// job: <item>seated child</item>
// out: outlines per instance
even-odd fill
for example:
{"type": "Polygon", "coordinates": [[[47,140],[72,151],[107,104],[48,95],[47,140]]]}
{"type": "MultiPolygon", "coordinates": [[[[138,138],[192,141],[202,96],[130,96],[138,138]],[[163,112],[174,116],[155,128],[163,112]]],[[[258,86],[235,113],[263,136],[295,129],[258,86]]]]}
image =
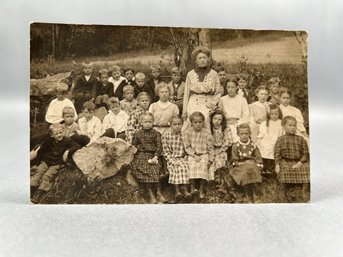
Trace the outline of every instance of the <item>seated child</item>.
{"type": "Polygon", "coordinates": [[[111,70],[111,77],[109,77],[108,81],[113,84],[113,93],[112,97],[114,95],[118,87],[122,81],[126,80],[126,78],[121,76],[121,69],[118,65],[114,65],[111,70]]]}
{"type": "Polygon", "coordinates": [[[83,104],[87,101],[94,99],[96,94],[96,88],[98,83],[98,79],[93,75],[92,76],[93,68],[93,64],[89,62],[84,62],[83,64],[82,62],[83,69],[83,73],[81,77],[77,80],[75,86],[73,90],[73,97],[75,102],[74,102],[77,113],[80,113],[82,109],[83,104]]]}
{"type": "Polygon", "coordinates": [[[111,97],[114,95],[113,90],[113,85],[112,83],[108,81],[108,70],[106,69],[101,69],[99,72],[99,76],[100,80],[97,84],[96,90],[96,94],[95,103],[98,108],[101,107],[106,107],[107,109],[107,104],[106,104],[109,97],[111,97]]]}
{"type": "Polygon", "coordinates": [[[267,114],[269,109],[269,105],[267,101],[268,96],[268,92],[265,86],[263,85],[259,85],[255,91],[258,100],[249,105],[250,122],[249,123],[251,130],[251,137],[252,141],[256,143],[257,135],[258,135],[259,127],[262,122],[266,120],[267,114]]]}
{"type": "Polygon", "coordinates": [[[129,117],[124,111],[120,109],[120,102],[118,98],[112,97],[108,99],[108,103],[109,109],[108,114],[104,117],[103,122],[103,133],[105,133],[101,136],[105,136],[115,138],[120,138],[124,140],[126,139],[126,135],[125,135],[127,127],[127,124],[129,117]]]}
{"type": "Polygon", "coordinates": [[[127,113],[129,116],[136,108],[138,103],[136,99],[134,97],[134,87],[130,85],[126,85],[123,89],[124,99],[120,101],[121,107],[121,109],[127,113]]]}
{"type": "Polygon", "coordinates": [[[43,194],[51,189],[53,182],[54,178],[58,173],[61,168],[61,165],[68,160],[71,160],[72,155],[80,148],[77,144],[70,139],[64,136],[64,129],[62,125],[58,123],[56,123],[50,126],[50,132],[51,138],[43,143],[40,147],[37,153],[37,156],[40,163],[34,175],[30,177],[31,195],[31,199],[32,203],[39,203],[43,194]]]}
{"type": "Polygon", "coordinates": [[[73,109],[74,114],[74,118],[76,121],[77,115],[74,105],[71,100],[69,100],[66,96],[68,92],[68,85],[63,83],[58,83],[55,88],[56,94],[56,98],[51,101],[48,107],[45,117],[46,122],[50,123],[50,124],[54,123],[58,123],[62,121],[63,119],[62,115],[62,111],[64,107],[69,107],[73,109]]]}
{"type": "Polygon", "coordinates": [[[226,120],[224,115],[221,110],[217,109],[212,113],[210,115],[210,127],[213,140],[214,150],[214,160],[210,168],[210,172],[219,176],[219,181],[221,182],[220,178],[222,174],[227,168],[228,155],[227,152],[233,142],[231,131],[226,125],[226,120]]]}
{"type": "Polygon", "coordinates": [[[131,85],[134,87],[136,86],[136,82],[134,74],[134,70],[130,67],[128,67],[124,69],[124,74],[125,80],[122,80],[121,82],[115,91],[114,96],[115,97],[119,98],[119,100],[123,100],[124,99],[123,90],[124,86],[127,85],[131,85]]]}
{"type": "Polygon", "coordinates": [[[135,97],[137,97],[139,93],[144,92],[148,93],[152,100],[155,96],[155,92],[150,86],[145,83],[145,74],[140,72],[136,74],[136,84],[134,88],[135,88],[135,97]]]}
{"type": "Polygon", "coordinates": [[[275,104],[271,104],[269,112],[268,112],[266,121],[262,122],[259,128],[259,135],[258,133],[256,144],[260,151],[262,157],[263,163],[263,174],[268,175],[268,176],[274,174],[275,169],[274,152],[274,147],[277,140],[282,134],[283,132],[281,124],[282,114],[280,108],[275,104]]]}
{"type": "Polygon", "coordinates": [[[84,135],[88,137],[89,139],[89,144],[100,138],[102,131],[102,125],[100,119],[95,116],[94,117],[95,106],[96,105],[91,102],[85,102],[83,106],[83,110],[82,112],[84,116],[78,120],[79,129],[80,130],[76,132],[80,135],[84,135]]]}
{"type": "Polygon", "coordinates": [[[269,93],[268,102],[275,104],[280,104],[280,98],[279,94],[280,86],[280,82],[281,80],[277,77],[273,77],[269,79],[268,84],[269,93]]]}
{"type": "Polygon", "coordinates": [[[274,155],[275,159],[275,171],[278,175],[277,178],[281,185],[281,189],[287,202],[294,201],[287,195],[288,188],[292,185],[301,185],[302,189],[302,201],[306,202],[310,199],[306,195],[309,190],[310,177],[309,158],[309,153],[308,146],[303,137],[296,135],[297,127],[297,120],[292,116],[285,116],[282,121],[282,125],[286,133],[286,134],[278,138],[276,142],[274,155]]]}
{"type": "Polygon", "coordinates": [[[209,171],[209,169],[213,162],[214,158],[214,149],[212,137],[207,129],[206,129],[204,124],[205,120],[205,116],[200,112],[194,112],[189,116],[191,123],[191,127],[185,130],[184,131],[182,136],[185,149],[186,153],[188,154],[189,176],[191,194],[195,195],[199,193],[199,198],[201,199],[205,198],[204,185],[206,181],[214,179],[214,174],[209,171]],[[199,190],[195,187],[197,182],[199,185],[199,190]]]}
{"type": "MultiPolygon", "coordinates": [[[[156,88],[159,83],[163,82],[163,81],[161,77],[161,67],[158,65],[153,65],[151,67],[150,65],[151,75],[150,79],[147,82],[147,84],[151,89],[152,92],[156,92],[156,88]]],[[[152,100],[152,102],[156,102],[159,100],[159,96],[156,94],[152,100]]]]}
{"type": "Polygon", "coordinates": [[[188,165],[186,153],[183,144],[181,135],[181,131],[183,120],[179,115],[172,115],[170,122],[171,127],[162,136],[162,145],[163,151],[162,153],[167,163],[167,167],[169,174],[169,183],[174,185],[175,191],[175,198],[178,203],[185,196],[186,203],[190,201],[192,196],[188,191],[188,186],[189,182],[188,175],[188,165]],[[182,188],[184,192],[184,195],[180,192],[182,188]]]}
{"type": "Polygon", "coordinates": [[[170,123],[169,123],[172,116],[175,115],[179,114],[179,110],[177,106],[169,101],[170,95],[170,87],[164,82],[162,82],[156,86],[156,93],[159,97],[159,98],[158,102],[152,103],[149,108],[149,112],[153,114],[154,118],[154,129],[161,133],[162,134],[170,127],[170,123]]]}
{"type": "Polygon", "coordinates": [[[244,97],[247,101],[248,105],[249,104],[252,102],[253,102],[254,96],[250,96],[252,95],[248,87],[249,78],[248,75],[244,74],[240,74],[238,78],[238,88],[237,95],[244,97]]]}
{"type": "Polygon", "coordinates": [[[238,126],[237,129],[238,135],[240,139],[237,143],[234,143],[232,147],[231,160],[233,167],[229,172],[230,176],[226,176],[226,180],[229,185],[230,189],[233,190],[234,186],[242,186],[244,190],[246,196],[249,202],[255,202],[255,184],[262,182],[261,172],[262,166],[262,159],[260,153],[258,149],[255,145],[250,139],[250,134],[251,134],[249,125],[246,123],[238,126]]]}
{"type": "Polygon", "coordinates": [[[141,121],[142,129],[135,132],[133,138],[132,145],[136,147],[137,151],[131,164],[132,173],[139,183],[143,185],[149,196],[149,203],[157,203],[156,197],[159,202],[165,202],[165,198],[163,196],[161,192],[161,188],[159,182],[161,164],[157,161],[162,152],[161,137],[160,133],[153,129],[153,118],[152,114],[148,113],[141,114],[141,121]],[[156,196],[155,195],[153,189],[156,189],[156,196]]]}
{"type": "Polygon", "coordinates": [[[177,67],[175,67],[171,70],[172,76],[172,81],[168,84],[170,88],[170,102],[176,104],[180,111],[180,115],[182,112],[183,98],[185,86],[185,84],[181,79],[181,69],[177,67]]]}
{"type": "Polygon", "coordinates": [[[296,134],[301,136],[305,139],[308,144],[309,142],[309,137],[304,126],[304,121],[303,116],[300,110],[290,105],[290,100],[292,95],[290,90],[286,89],[281,89],[283,90],[280,90],[280,107],[282,114],[283,117],[290,116],[294,117],[296,119],[297,123],[296,122],[297,126],[296,134]]]}
{"type": "Polygon", "coordinates": [[[131,144],[132,142],[133,136],[135,132],[141,129],[142,129],[142,127],[140,123],[140,117],[143,113],[148,112],[149,107],[151,99],[149,94],[145,92],[140,92],[137,97],[138,105],[136,109],[130,115],[127,123],[127,127],[126,138],[127,142],[131,144]]]}
{"type": "Polygon", "coordinates": [[[249,122],[249,110],[248,105],[246,99],[236,94],[237,90],[237,82],[235,78],[231,78],[227,83],[226,87],[228,94],[220,98],[219,103],[219,107],[223,112],[226,118],[227,125],[232,132],[233,142],[237,142],[239,139],[236,132],[237,131],[236,127],[241,124],[249,122]]]}

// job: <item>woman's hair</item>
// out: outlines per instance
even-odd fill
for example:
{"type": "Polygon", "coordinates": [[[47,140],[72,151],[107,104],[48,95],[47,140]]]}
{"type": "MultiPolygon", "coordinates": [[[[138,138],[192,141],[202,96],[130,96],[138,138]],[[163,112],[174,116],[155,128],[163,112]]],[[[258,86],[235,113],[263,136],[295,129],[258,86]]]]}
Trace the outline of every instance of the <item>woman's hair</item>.
{"type": "Polygon", "coordinates": [[[95,104],[89,101],[85,102],[83,105],[83,109],[86,110],[90,111],[94,111],[96,107],[95,104]]]}
{"type": "Polygon", "coordinates": [[[251,129],[248,123],[243,123],[238,126],[237,127],[237,133],[238,135],[241,129],[248,129],[250,134],[251,134],[251,129]]]}
{"type": "Polygon", "coordinates": [[[291,91],[287,88],[283,87],[285,88],[280,89],[279,93],[279,97],[280,96],[285,93],[287,93],[291,98],[292,94],[291,91]]]}
{"type": "Polygon", "coordinates": [[[262,90],[266,90],[268,92],[267,86],[265,85],[259,85],[255,90],[255,95],[256,95],[262,90]]]}
{"type": "Polygon", "coordinates": [[[194,119],[195,118],[197,117],[200,118],[204,121],[205,121],[205,117],[201,112],[195,111],[197,112],[193,112],[190,116],[189,118],[192,123],[194,119]]]}
{"type": "Polygon", "coordinates": [[[139,72],[135,75],[136,79],[145,79],[145,77],[146,77],[144,73],[140,72],[139,72]]]}
{"type": "Polygon", "coordinates": [[[210,114],[210,127],[212,135],[213,133],[213,123],[212,121],[214,116],[216,115],[220,115],[222,116],[222,120],[221,127],[222,131],[224,131],[226,129],[227,125],[226,119],[224,113],[220,109],[216,109],[215,111],[210,114]]]}
{"type": "Polygon", "coordinates": [[[161,70],[161,67],[158,65],[151,65],[150,68],[151,72],[154,68],[155,69],[159,71],[161,70]]]}
{"type": "Polygon", "coordinates": [[[191,55],[192,58],[195,62],[197,56],[199,53],[203,53],[208,57],[210,58],[211,56],[211,52],[209,48],[204,46],[198,46],[198,47],[194,49],[191,55]]]}
{"type": "Polygon", "coordinates": [[[109,108],[111,108],[119,104],[120,106],[120,100],[116,97],[111,97],[107,100],[107,104],[109,108]]]}
{"type": "Polygon", "coordinates": [[[109,71],[106,69],[100,69],[99,72],[99,77],[101,77],[103,75],[107,75],[108,77],[109,71]]]}
{"type": "Polygon", "coordinates": [[[124,71],[124,75],[127,71],[132,71],[133,75],[135,73],[133,68],[131,67],[126,67],[125,69],[124,67],[123,73],[124,71]]]}
{"type": "Polygon", "coordinates": [[[62,117],[66,114],[71,114],[75,115],[74,109],[72,107],[68,106],[67,106],[63,108],[62,111],[62,117]]]}
{"type": "Polygon", "coordinates": [[[137,101],[138,101],[143,97],[148,97],[150,102],[151,100],[151,99],[150,95],[146,92],[142,92],[140,93],[139,93],[137,97],[137,101]]]}
{"type": "Polygon", "coordinates": [[[270,112],[273,110],[277,109],[279,113],[279,117],[278,117],[281,121],[283,117],[281,110],[277,104],[271,104],[269,107],[269,111],[267,113],[266,122],[266,126],[269,127],[269,122],[271,117],[270,116],[270,112]]]}
{"type": "Polygon", "coordinates": [[[295,121],[293,122],[297,123],[296,119],[292,116],[287,116],[283,118],[281,124],[283,126],[285,126],[286,125],[288,121],[295,121]]]}
{"type": "Polygon", "coordinates": [[[117,65],[114,65],[111,70],[111,72],[121,72],[121,68],[117,65]]]}
{"type": "Polygon", "coordinates": [[[183,123],[183,120],[180,115],[176,114],[173,114],[170,119],[170,126],[172,124],[173,120],[177,120],[175,119],[180,120],[181,120],[181,123],[183,123]]]}
{"type": "Polygon", "coordinates": [[[164,82],[159,82],[161,83],[158,83],[155,89],[156,96],[157,94],[159,97],[159,93],[160,89],[164,88],[168,88],[169,94],[171,93],[171,90],[168,84],[164,82]]]}

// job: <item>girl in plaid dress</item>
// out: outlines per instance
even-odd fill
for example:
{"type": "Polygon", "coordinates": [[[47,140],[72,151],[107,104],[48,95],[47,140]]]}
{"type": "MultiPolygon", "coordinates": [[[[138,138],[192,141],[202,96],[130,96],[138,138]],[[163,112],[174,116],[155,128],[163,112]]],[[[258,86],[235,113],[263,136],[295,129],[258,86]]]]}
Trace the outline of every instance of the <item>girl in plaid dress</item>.
{"type": "Polygon", "coordinates": [[[138,105],[136,109],[130,115],[127,124],[126,138],[127,142],[131,144],[132,142],[133,137],[134,133],[140,129],[142,129],[142,127],[140,123],[140,116],[144,113],[148,111],[151,100],[150,96],[149,94],[145,92],[140,92],[137,97],[138,105]]]}
{"type": "Polygon", "coordinates": [[[200,112],[193,112],[189,117],[192,126],[183,132],[183,139],[185,150],[188,155],[189,175],[190,182],[191,186],[191,193],[194,195],[200,193],[199,197],[201,199],[205,198],[204,187],[205,181],[214,179],[214,174],[209,172],[209,168],[213,162],[214,158],[214,150],[212,136],[205,127],[205,116],[200,112]],[[196,187],[195,183],[199,184],[199,191],[196,187]]]}
{"type": "Polygon", "coordinates": [[[165,198],[163,197],[159,183],[159,177],[161,168],[161,164],[157,161],[162,152],[161,135],[160,133],[153,129],[153,118],[152,114],[148,113],[141,114],[141,118],[142,129],[136,132],[133,137],[132,145],[136,147],[137,151],[131,164],[132,172],[138,182],[142,184],[149,195],[150,203],[158,203],[155,197],[159,198],[159,202],[165,202],[165,198]],[[156,196],[153,191],[153,189],[156,189],[156,196]]]}
{"type": "Polygon", "coordinates": [[[226,127],[226,121],[224,113],[219,109],[215,111],[210,115],[210,123],[211,133],[213,138],[214,152],[214,160],[210,167],[210,173],[216,174],[216,170],[220,178],[226,167],[228,158],[227,152],[233,141],[231,132],[230,128],[226,127]]]}
{"type": "Polygon", "coordinates": [[[288,188],[292,185],[301,185],[302,189],[303,201],[308,201],[307,194],[309,190],[310,176],[310,172],[308,160],[309,160],[309,155],[308,146],[304,138],[296,134],[297,128],[297,122],[295,118],[291,116],[285,116],[282,121],[282,125],[286,133],[286,134],[278,138],[275,145],[275,151],[274,155],[275,161],[275,171],[278,175],[278,179],[281,185],[281,189],[287,201],[289,202],[292,200],[287,195],[288,188]]]}
{"type": "Polygon", "coordinates": [[[251,140],[250,138],[251,132],[249,124],[243,123],[237,127],[237,132],[239,137],[239,141],[233,144],[232,149],[232,156],[231,160],[233,168],[230,171],[230,177],[226,178],[230,188],[232,190],[234,186],[238,185],[243,187],[246,196],[249,202],[254,202],[255,187],[256,183],[261,183],[262,179],[260,170],[263,166],[262,163],[262,159],[259,150],[251,140]]]}
{"type": "Polygon", "coordinates": [[[182,142],[181,133],[182,123],[183,125],[182,118],[178,115],[173,115],[170,121],[171,127],[162,135],[162,139],[163,155],[166,160],[167,164],[167,168],[169,172],[169,183],[174,185],[175,189],[175,197],[178,202],[183,198],[183,196],[180,190],[180,185],[184,191],[185,195],[185,199],[187,202],[191,199],[191,195],[188,191],[188,186],[189,182],[188,175],[188,164],[185,150],[182,142]]]}

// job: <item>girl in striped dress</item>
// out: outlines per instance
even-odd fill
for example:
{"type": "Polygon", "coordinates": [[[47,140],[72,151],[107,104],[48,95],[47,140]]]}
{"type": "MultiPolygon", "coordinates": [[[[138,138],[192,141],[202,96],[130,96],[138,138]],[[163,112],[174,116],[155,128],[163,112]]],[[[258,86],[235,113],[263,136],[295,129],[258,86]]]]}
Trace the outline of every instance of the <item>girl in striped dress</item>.
{"type": "Polygon", "coordinates": [[[210,123],[211,133],[213,138],[214,152],[214,160],[210,168],[210,173],[212,174],[218,173],[217,175],[221,176],[227,166],[228,156],[227,152],[233,141],[231,131],[226,125],[226,121],[224,113],[219,109],[215,111],[210,115],[210,123]]]}
{"type": "Polygon", "coordinates": [[[175,115],[171,117],[170,123],[171,127],[162,135],[162,141],[163,155],[166,160],[167,164],[167,168],[169,173],[169,183],[174,185],[175,189],[175,197],[176,201],[180,201],[183,197],[180,186],[184,191],[184,197],[187,202],[191,199],[191,195],[188,191],[188,186],[189,182],[188,175],[188,165],[186,153],[182,141],[181,134],[181,130],[183,122],[181,117],[179,115],[175,115]]]}
{"type": "Polygon", "coordinates": [[[189,118],[191,122],[191,127],[185,130],[183,134],[183,141],[186,153],[188,154],[189,176],[192,196],[193,195],[199,194],[200,199],[205,198],[204,187],[205,181],[214,179],[214,174],[210,173],[209,169],[214,159],[214,150],[212,137],[208,130],[205,127],[205,116],[200,112],[193,112],[189,118]],[[197,183],[199,185],[199,189],[195,188],[197,183]]]}
{"type": "Polygon", "coordinates": [[[300,185],[302,188],[302,201],[306,203],[309,199],[308,195],[309,191],[310,178],[309,157],[309,153],[308,146],[304,138],[296,134],[297,128],[297,120],[291,116],[285,116],[282,121],[282,125],[286,133],[286,134],[278,138],[276,142],[274,155],[275,161],[275,171],[278,175],[278,179],[281,185],[281,189],[285,197],[288,202],[293,201],[287,194],[288,188],[292,185],[300,185]]]}

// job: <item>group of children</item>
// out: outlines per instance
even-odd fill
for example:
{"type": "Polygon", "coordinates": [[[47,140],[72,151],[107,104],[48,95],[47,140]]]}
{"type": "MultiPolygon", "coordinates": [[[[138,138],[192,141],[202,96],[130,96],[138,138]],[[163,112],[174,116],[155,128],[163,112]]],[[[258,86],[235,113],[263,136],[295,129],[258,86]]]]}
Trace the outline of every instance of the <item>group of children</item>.
{"type": "Polygon", "coordinates": [[[218,104],[210,113],[210,129],[206,128],[204,115],[196,110],[189,117],[192,126],[185,127],[181,118],[184,86],[181,77],[181,70],[176,67],[172,69],[172,81],[168,83],[164,82],[160,75],[160,67],[151,66],[151,78],[148,82],[142,72],[135,74],[132,68],[124,69],[122,78],[120,67],[114,66],[110,78],[108,69],[100,69],[98,78],[93,75],[93,67],[91,63],[83,63],[83,75],[77,80],[75,87],[71,89],[73,102],[67,98],[68,86],[60,83],[56,89],[56,98],[50,103],[46,115],[46,120],[50,125],[50,138],[42,143],[40,147],[31,151],[33,160],[37,155],[41,161],[36,173],[31,178],[31,188],[35,193],[32,202],[39,202],[42,193],[48,191],[49,187],[41,187],[41,183],[51,183],[53,176],[43,176],[51,166],[60,165],[80,147],[85,147],[103,136],[123,139],[138,149],[131,164],[131,171],[136,179],[146,190],[150,203],[165,202],[160,183],[161,179],[168,177],[169,183],[174,185],[176,202],[183,199],[188,203],[195,197],[202,199],[206,196],[205,187],[206,181],[216,180],[220,192],[230,196],[234,202],[236,186],[242,186],[248,201],[253,203],[256,199],[255,185],[262,182],[261,171],[267,175],[278,173],[278,178],[285,193],[287,184],[309,184],[308,148],[308,139],[301,112],[290,104],[291,94],[289,90],[280,88],[280,78],[271,78],[266,86],[262,85],[256,88],[254,96],[258,99],[252,103],[252,93],[248,89],[248,77],[244,75],[229,79],[223,68],[217,70],[222,86],[222,96],[218,104]],[[109,111],[102,121],[94,115],[95,109],[104,107],[109,111]],[[54,155],[55,162],[49,161],[46,155],[54,155]],[[60,131],[65,134],[61,139],[60,131]],[[58,145],[59,152],[53,146],[58,145]]]}

